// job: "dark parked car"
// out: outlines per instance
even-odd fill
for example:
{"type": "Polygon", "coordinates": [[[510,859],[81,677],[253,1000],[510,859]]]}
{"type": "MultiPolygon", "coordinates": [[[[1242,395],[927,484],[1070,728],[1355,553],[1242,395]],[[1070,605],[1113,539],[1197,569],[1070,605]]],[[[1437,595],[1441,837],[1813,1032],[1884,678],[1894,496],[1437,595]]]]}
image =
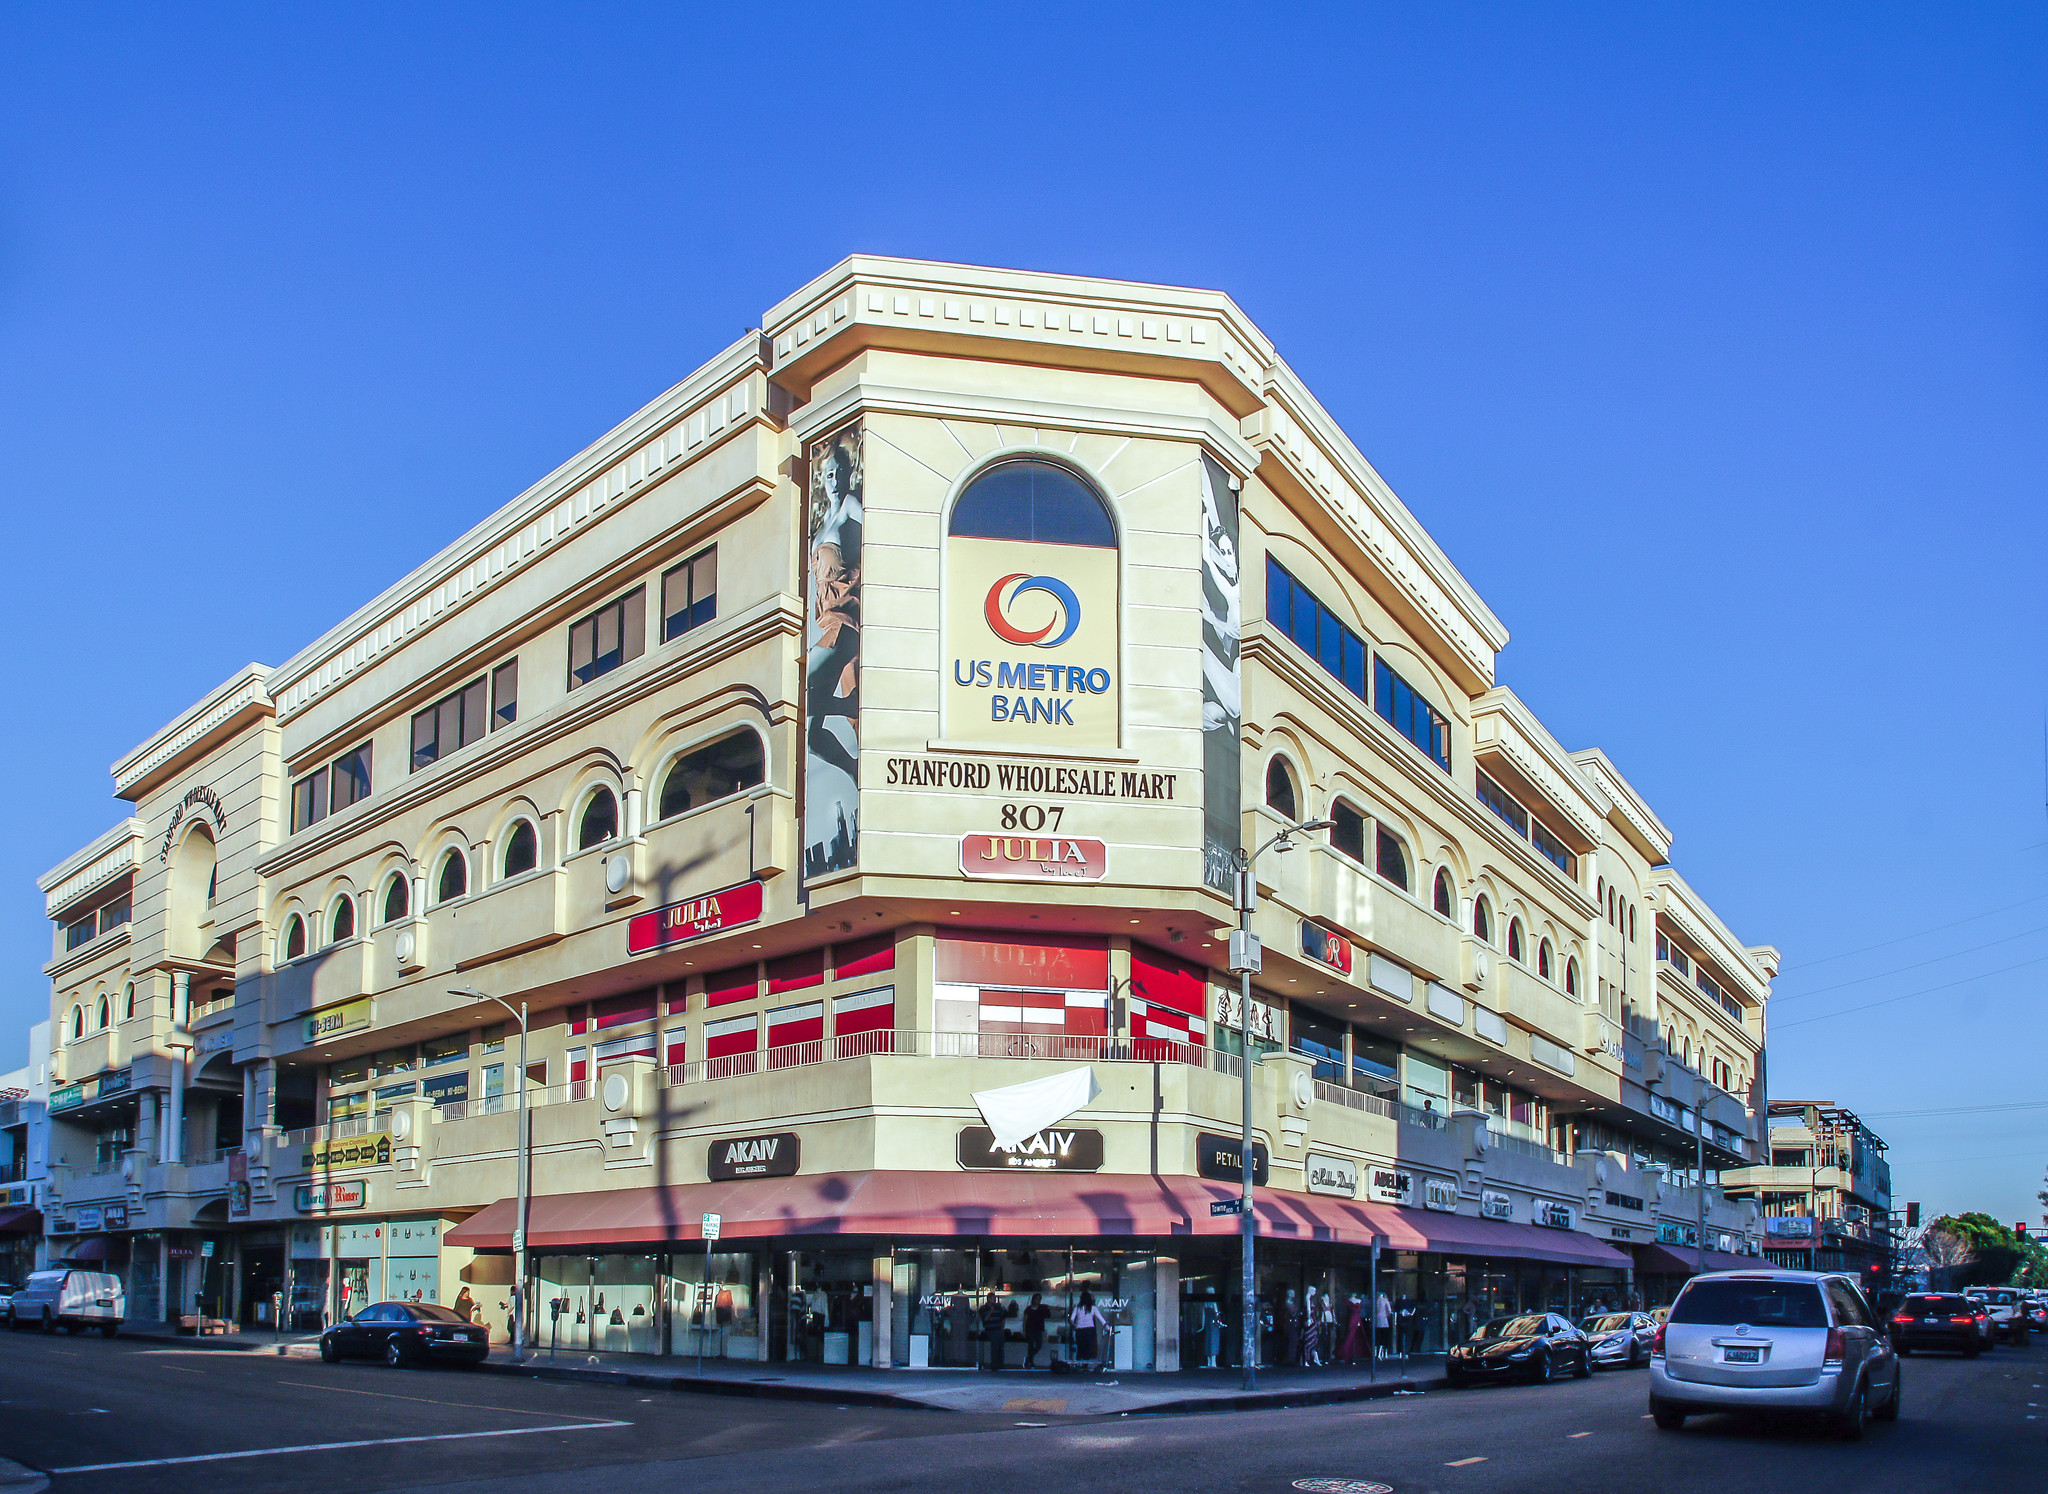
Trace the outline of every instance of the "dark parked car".
{"type": "Polygon", "coordinates": [[[1900,1354],[1908,1355],[1917,1349],[1952,1350],[1975,1359],[1983,1348],[1983,1336],[1976,1304],[1959,1294],[1909,1295],[1889,1318],[1888,1329],[1891,1341],[1900,1354]]]}
{"type": "Polygon", "coordinates": [[[1647,1362],[1657,1323],[1645,1312],[1615,1312],[1588,1316],[1580,1321],[1579,1327],[1589,1340],[1591,1358],[1595,1367],[1612,1366],[1636,1367],[1647,1362]]]}
{"type": "Polygon", "coordinates": [[[1496,1318],[1479,1327],[1468,1341],[1452,1349],[1447,1366],[1447,1381],[1454,1389],[1482,1379],[1524,1378],[1538,1382],[1547,1382],[1567,1370],[1581,1379],[1590,1376],[1592,1367],[1591,1346],[1587,1336],[1559,1313],[1533,1312],[1496,1318]]]}
{"type": "Polygon", "coordinates": [[[436,1359],[474,1365],[489,1357],[488,1328],[471,1324],[448,1308],[426,1303],[387,1302],[374,1304],[327,1329],[320,1337],[320,1356],[330,1364],[349,1357],[380,1358],[393,1368],[436,1359]]]}

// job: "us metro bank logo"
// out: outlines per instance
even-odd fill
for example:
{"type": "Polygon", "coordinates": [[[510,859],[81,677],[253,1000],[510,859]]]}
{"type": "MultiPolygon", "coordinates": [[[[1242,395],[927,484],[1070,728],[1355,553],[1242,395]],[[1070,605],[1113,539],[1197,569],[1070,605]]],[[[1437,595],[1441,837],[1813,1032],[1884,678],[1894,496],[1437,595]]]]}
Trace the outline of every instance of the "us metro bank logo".
{"type": "MultiPolygon", "coordinates": [[[[954,682],[962,687],[988,690],[991,722],[1075,726],[1072,697],[1107,694],[1113,681],[1109,670],[1099,666],[1035,663],[1026,658],[1011,660],[955,658],[954,682]]],[[[1072,640],[1082,624],[1083,608],[1075,589],[1057,577],[1017,572],[999,577],[986,592],[981,613],[991,634],[1006,644],[1047,649],[1059,648],[1072,640]],[[1019,620],[1021,598],[1049,598],[1051,616],[1045,602],[1027,603],[1028,613],[1019,620]]]]}

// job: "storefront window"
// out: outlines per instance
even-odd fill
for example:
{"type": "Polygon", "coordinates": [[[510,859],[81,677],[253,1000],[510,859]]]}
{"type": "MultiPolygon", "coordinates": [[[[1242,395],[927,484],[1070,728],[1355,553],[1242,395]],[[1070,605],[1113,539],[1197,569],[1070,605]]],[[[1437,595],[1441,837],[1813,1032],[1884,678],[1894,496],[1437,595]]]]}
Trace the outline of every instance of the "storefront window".
{"type": "Polygon", "coordinates": [[[541,1308],[536,1345],[544,1350],[586,1349],[597,1352],[654,1354],[660,1351],[657,1289],[661,1260],[655,1255],[541,1256],[536,1264],[541,1308]]]}
{"type": "Polygon", "coordinates": [[[901,1249],[895,1255],[892,1293],[909,1310],[892,1314],[894,1362],[915,1368],[985,1366],[990,1350],[982,1316],[991,1301],[1002,1315],[1004,1366],[1048,1368],[1055,1357],[1069,1364],[1082,1362],[1082,1346],[1072,1320],[1085,1292],[1108,1325],[1097,1332],[1092,1363],[1110,1370],[1150,1370],[1155,1364],[1156,1311],[1154,1258],[1146,1252],[1019,1248],[1007,1250],[901,1249]]]}
{"type": "Polygon", "coordinates": [[[760,1318],[756,1296],[756,1258],[751,1252],[717,1252],[706,1254],[674,1256],[671,1263],[670,1292],[671,1352],[680,1355],[752,1360],[760,1359],[760,1318]]]}
{"type": "Polygon", "coordinates": [[[1398,1098],[1400,1052],[1398,1044],[1374,1036],[1354,1025],[1353,1032],[1353,1082],[1357,1087],[1386,1098],[1398,1098]]]}
{"type": "Polygon", "coordinates": [[[865,1251],[832,1251],[828,1252],[788,1252],[778,1264],[778,1273],[786,1273],[787,1289],[777,1294],[786,1298],[783,1359],[828,1364],[873,1364],[873,1258],[865,1251]]]}

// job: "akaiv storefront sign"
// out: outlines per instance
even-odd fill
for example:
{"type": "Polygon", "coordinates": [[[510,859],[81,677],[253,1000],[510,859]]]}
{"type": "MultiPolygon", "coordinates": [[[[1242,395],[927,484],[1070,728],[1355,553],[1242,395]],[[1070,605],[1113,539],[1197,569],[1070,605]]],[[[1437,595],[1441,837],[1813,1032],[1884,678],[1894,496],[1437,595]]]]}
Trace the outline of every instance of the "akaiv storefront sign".
{"type": "Polygon", "coordinates": [[[985,1126],[969,1126],[961,1129],[956,1140],[956,1159],[963,1170],[1099,1172],[1104,1160],[1104,1140],[1101,1130],[1055,1126],[1046,1128],[1012,1146],[996,1146],[992,1130],[985,1126]]]}
{"type": "Polygon", "coordinates": [[[731,1181],[745,1178],[791,1176],[799,1171],[801,1152],[800,1137],[792,1131],[721,1139],[709,1143],[707,1155],[707,1175],[711,1181],[731,1181]]]}

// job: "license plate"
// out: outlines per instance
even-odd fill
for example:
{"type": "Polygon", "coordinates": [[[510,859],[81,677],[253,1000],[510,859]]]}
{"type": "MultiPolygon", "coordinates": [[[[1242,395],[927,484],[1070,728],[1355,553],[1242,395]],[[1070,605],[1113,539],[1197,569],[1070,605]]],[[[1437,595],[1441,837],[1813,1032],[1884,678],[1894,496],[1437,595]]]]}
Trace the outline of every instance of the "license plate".
{"type": "Polygon", "coordinates": [[[1760,1363],[1760,1347],[1731,1347],[1725,1350],[1725,1361],[1731,1363],[1760,1363]]]}
{"type": "Polygon", "coordinates": [[[1930,1326],[1936,1326],[1939,1320],[1933,1317],[1929,1317],[1922,1320],[1923,1325],[1930,1326]]]}

